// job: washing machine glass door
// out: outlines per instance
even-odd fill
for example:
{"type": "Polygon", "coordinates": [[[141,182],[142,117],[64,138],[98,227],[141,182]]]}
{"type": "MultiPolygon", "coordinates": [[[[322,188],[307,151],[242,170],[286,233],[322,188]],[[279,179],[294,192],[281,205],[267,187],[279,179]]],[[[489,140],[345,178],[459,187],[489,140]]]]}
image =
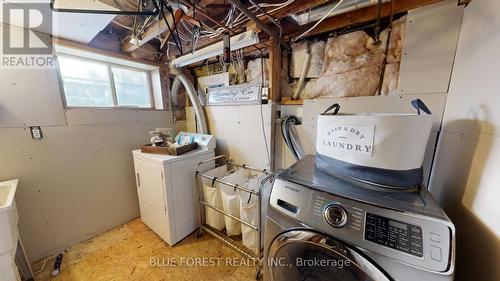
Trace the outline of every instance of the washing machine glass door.
{"type": "Polygon", "coordinates": [[[270,277],[272,281],[287,281],[304,280],[327,281],[338,280],[347,281],[351,280],[376,281],[392,280],[378,268],[373,263],[353,249],[341,242],[324,235],[308,230],[292,230],[284,233],[277,237],[271,245],[269,254],[270,260],[268,260],[270,277]]]}

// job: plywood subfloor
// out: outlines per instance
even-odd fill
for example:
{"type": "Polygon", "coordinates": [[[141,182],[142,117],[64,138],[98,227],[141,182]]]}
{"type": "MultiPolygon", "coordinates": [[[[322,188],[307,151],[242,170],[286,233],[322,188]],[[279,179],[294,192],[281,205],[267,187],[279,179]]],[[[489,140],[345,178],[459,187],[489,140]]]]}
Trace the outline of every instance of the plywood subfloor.
{"type": "MultiPolygon", "coordinates": [[[[254,280],[255,267],[248,265],[248,261],[218,240],[206,234],[199,238],[192,234],[173,247],[167,244],[138,219],[136,219],[128,223],[104,233],[94,238],[74,246],[64,255],[61,273],[56,277],[49,276],[55,259],[49,259],[44,271],[36,275],[36,281],[53,280],[84,281],[99,281],[146,280],[150,281],[171,280],[179,281],[186,280],[254,280]],[[150,266],[151,258],[162,266],[150,266]],[[169,261],[174,261],[176,265],[168,265],[169,261]],[[199,265],[190,265],[197,260],[199,265]],[[220,264],[214,266],[215,261],[220,264]]],[[[37,271],[43,265],[43,260],[33,264],[33,270],[37,271]]]]}

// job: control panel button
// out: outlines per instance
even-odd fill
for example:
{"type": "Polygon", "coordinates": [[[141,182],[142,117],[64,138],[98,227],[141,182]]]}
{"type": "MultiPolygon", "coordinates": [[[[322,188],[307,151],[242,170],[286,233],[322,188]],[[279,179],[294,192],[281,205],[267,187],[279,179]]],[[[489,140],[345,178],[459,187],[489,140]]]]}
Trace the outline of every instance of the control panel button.
{"type": "Polygon", "coordinates": [[[441,236],[438,234],[431,232],[430,235],[430,240],[436,242],[441,242],[441,236]]]}
{"type": "Polygon", "coordinates": [[[430,246],[431,254],[431,259],[435,260],[436,261],[441,262],[442,260],[442,253],[440,248],[435,246],[430,246]]]}
{"type": "Polygon", "coordinates": [[[346,225],[348,219],[346,211],[340,206],[336,204],[330,204],[325,207],[324,212],[324,217],[327,223],[334,227],[342,227],[346,225]]]}

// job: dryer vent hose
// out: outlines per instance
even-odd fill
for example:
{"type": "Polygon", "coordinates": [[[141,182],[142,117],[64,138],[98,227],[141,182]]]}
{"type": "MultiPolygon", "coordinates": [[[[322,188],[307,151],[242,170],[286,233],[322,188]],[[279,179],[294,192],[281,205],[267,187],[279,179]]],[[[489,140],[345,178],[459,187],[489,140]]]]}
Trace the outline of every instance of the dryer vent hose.
{"type": "Polygon", "coordinates": [[[184,87],[189,97],[191,103],[195,112],[197,128],[197,133],[208,134],[208,129],[204,112],[196,91],[193,84],[185,74],[180,73],[175,76],[171,91],[171,98],[175,100],[177,97],[180,88],[181,82],[184,87]]]}

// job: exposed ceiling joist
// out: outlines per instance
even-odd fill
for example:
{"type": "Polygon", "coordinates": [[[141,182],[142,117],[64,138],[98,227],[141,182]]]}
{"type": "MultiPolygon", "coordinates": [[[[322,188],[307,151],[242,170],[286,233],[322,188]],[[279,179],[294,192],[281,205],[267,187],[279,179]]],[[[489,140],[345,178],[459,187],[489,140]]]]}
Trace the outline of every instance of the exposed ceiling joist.
{"type": "MultiPolygon", "coordinates": [[[[122,49],[125,52],[131,52],[135,50],[141,46],[145,44],[154,38],[161,35],[161,34],[165,33],[163,40],[169,40],[171,35],[172,35],[169,30],[167,25],[163,19],[152,24],[141,36],[140,40],[138,40],[137,44],[129,42],[124,45],[122,49]]],[[[167,17],[170,26],[174,26],[174,20],[176,25],[183,17],[183,11],[180,9],[176,9],[174,12],[174,17],[167,17]]]]}
{"type": "Polygon", "coordinates": [[[288,44],[282,40],[276,32],[264,23],[253,14],[241,1],[237,0],[230,0],[230,2],[236,6],[239,10],[249,18],[259,27],[273,38],[279,42],[283,47],[288,48],[288,44]]]}

